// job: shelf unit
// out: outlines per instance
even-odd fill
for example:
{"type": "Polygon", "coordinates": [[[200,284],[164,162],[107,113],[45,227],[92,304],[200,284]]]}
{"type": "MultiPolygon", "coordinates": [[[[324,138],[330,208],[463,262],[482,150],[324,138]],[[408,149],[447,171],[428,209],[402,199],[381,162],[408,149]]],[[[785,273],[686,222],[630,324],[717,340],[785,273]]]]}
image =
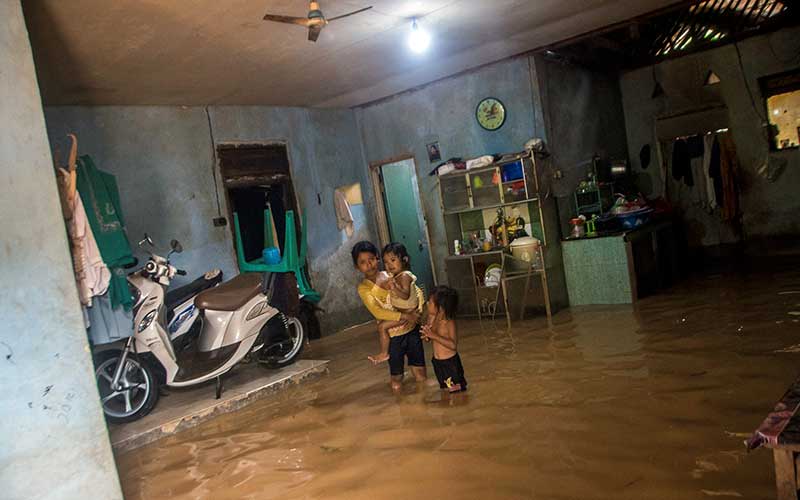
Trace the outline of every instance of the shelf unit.
{"type": "MultiPolygon", "coordinates": [[[[530,236],[537,238],[543,245],[547,245],[547,234],[545,227],[535,158],[526,152],[506,160],[476,169],[452,172],[439,177],[441,209],[444,219],[449,255],[446,259],[446,268],[449,285],[459,292],[460,299],[459,314],[463,316],[494,316],[498,313],[504,313],[509,318],[509,297],[499,297],[500,287],[487,287],[483,285],[485,269],[495,263],[503,269],[506,262],[504,255],[513,237],[504,229],[494,243],[490,251],[481,251],[461,245],[464,252],[460,255],[455,254],[454,240],[469,242],[476,233],[479,239],[488,239],[491,234],[490,228],[498,218],[517,220],[521,218],[524,224],[522,228],[530,236]]],[[[546,273],[544,264],[536,273],[546,273]]],[[[549,313],[549,299],[547,307],[549,313]]]]}

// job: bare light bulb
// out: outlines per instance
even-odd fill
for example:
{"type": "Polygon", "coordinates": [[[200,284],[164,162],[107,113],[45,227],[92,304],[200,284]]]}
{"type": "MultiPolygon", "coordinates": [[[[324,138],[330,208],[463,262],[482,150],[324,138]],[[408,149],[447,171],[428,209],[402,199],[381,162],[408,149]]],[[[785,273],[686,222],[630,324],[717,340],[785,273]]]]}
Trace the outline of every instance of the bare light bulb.
{"type": "Polygon", "coordinates": [[[409,48],[414,52],[420,54],[426,51],[430,44],[431,38],[428,33],[420,29],[415,18],[412,23],[412,29],[408,39],[409,48]]]}

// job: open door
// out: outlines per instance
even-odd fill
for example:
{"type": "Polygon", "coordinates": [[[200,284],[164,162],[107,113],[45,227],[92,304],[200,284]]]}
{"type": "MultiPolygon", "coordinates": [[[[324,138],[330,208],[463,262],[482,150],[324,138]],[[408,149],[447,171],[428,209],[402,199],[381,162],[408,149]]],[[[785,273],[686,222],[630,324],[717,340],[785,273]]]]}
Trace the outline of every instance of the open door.
{"type": "Polygon", "coordinates": [[[374,164],[371,168],[378,202],[378,222],[382,245],[392,242],[399,242],[406,246],[411,258],[411,270],[417,276],[419,286],[425,290],[426,295],[435,284],[435,275],[430,250],[429,235],[419,193],[415,164],[413,158],[407,158],[398,161],[374,164]]]}

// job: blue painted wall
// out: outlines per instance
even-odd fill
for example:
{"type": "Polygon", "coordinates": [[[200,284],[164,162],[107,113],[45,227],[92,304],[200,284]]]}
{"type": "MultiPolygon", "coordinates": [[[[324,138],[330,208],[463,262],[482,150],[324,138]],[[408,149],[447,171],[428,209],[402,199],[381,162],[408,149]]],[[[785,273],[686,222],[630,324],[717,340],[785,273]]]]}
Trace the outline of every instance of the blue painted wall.
{"type": "MultiPolygon", "coordinates": [[[[368,319],[354,291],[357,281],[349,255],[350,246],[359,239],[375,239],[372,224],[363,207],[354,207],[356,233],[349,239],[337,229],[333,207],[333,191],[337,186],[361,182],[365,195],[369,192],[354,113],[349,110],[318,110],[248,106],[244,107],[212,107],[207,111],[201,107],[100,106],[96,107],[52,107],[45,110],[51,144],[63,153],[67,152],[66,132],[78,134],[80,154],[90,154],[101,168],[117,176],[131,242],[146,231],[165,247],[172,237],[183,242],[184,253],[174,258],[175,262],[189,271],[188,280],[213,267],[220,267],[228,277],[236,274],[235,256],[230,227],[214,227],[211,220],[218,215],[213,176],[215,165],[211,136],[216,143],[286,141],[288,148],[296,193],[308,219],[310,269],[315,288],[323,295],[322,307],[329,312],[320,316],[325,334],[368,319]],[[323,203],[317,203],[317,192],[323,203]]],[[[222,214],[227,217],[227,207],[218,169],[216,175],[222,214]]]]}
{"type": "Polygon", "coordinates": [[[439,140],[443,159],[455,156],[469,158],[487,154],[517,152],[523,149],[524,143],[544,130],[536,126],[531,69],[527,56],[496,63],[481,69],[434,83],[417,90],[399,95],[356,110],[367,162],[376,162],[411,154],[415,157],[421,198],[431,234],[431,243],[436,271],[440,281],[445,282],[444,258],[447,254],[444,227],[436,178],[427,175],[434,166],[428,160],[425,144],[439,140]],[[500,130],[492,132],[481,129],[475,118],[475,109],[479,101],[488,96],[499,98],[506,105],[507,121],[500,130]]]}
{"type": "Polygon", "coordinates": [[[0,378],[3,392],[0,398],[0,497],[10,500],[99,498],[113,500],[122,498],[113,457],[101,409],[73,274],[72,265],[46,134],[41,102],[28,36],[19,1],[0,2],[0,68],[0,120],[4,125],[0,140],[0,226],[0,274],[4,278],[0,293],[0,378]]]}

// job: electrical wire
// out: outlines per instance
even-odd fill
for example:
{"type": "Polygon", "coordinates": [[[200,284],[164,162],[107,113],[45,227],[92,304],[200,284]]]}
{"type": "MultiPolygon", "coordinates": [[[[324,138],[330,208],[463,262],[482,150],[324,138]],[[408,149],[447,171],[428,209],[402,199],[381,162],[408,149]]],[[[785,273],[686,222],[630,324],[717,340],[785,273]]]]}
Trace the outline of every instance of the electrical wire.
{"type": "Polygon", "coordinates": [[[222,217],[220,200],[216,175],[216,168],[218,161],[216,149],[212,123],[208,106],[206,106],[205,110],[207,117],[213,161],[212,168],[212,175],[214,187],[216,201],[218,212],[218,217],[222,217]]]}
{"type": "Polygon", "coordinates": [[[733,45],[734,45],[736,52],[741,75],[748,93],[753,110],[757,116],[762,120],[762,124],[767,121],[766,117],[762,115],[758,108],[756,104],[755,99],[746,74],[743,63],[742,56],[739,46],[738,42],[735,41],[733,45]]]}

